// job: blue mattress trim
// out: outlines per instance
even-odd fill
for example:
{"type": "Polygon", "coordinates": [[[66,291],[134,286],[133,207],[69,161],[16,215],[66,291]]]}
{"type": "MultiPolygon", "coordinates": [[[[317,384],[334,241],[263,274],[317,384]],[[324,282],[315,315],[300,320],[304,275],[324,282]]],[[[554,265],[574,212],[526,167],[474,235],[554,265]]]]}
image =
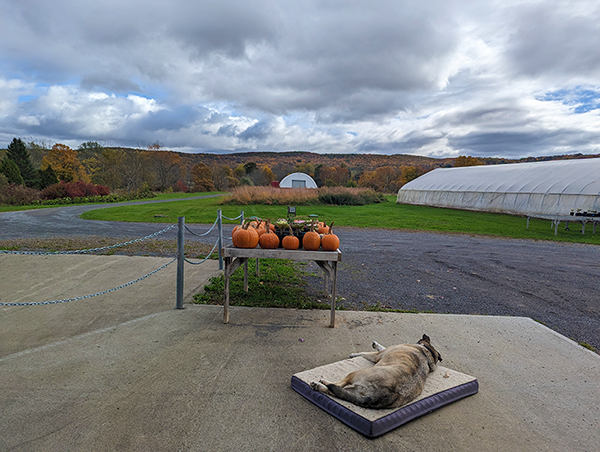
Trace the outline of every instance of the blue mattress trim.
{"type": "Polygon", "coordinates": [[[294,390],[339,420],[368,438],[374,438],[384,434],[410,421],[463,398],[476,394],[480,388],[477,380],[476,380],[451,388],[404,406],[386,416],[373,421],[368,420],[343,406],[326,395],[314,390],[306,383],[293,375],[291,385],[294,390]]]}

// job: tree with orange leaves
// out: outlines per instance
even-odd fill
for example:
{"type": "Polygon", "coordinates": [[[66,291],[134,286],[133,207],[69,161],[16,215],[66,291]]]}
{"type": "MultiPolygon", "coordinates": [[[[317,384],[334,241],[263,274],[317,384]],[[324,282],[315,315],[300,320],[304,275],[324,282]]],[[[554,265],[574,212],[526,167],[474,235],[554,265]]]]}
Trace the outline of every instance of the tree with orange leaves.
{"type": "Polygon", "coordinates": [[[41,167],[42,170],[46,170],[48,167],[52,167],[58,179],[67,182],[69,182],[81,180],[87,183],[91,182],[91,180],[85,169],[77,157],[77,151],[63,144],[57,143],[52,148],[42,160],[41,167]]]}

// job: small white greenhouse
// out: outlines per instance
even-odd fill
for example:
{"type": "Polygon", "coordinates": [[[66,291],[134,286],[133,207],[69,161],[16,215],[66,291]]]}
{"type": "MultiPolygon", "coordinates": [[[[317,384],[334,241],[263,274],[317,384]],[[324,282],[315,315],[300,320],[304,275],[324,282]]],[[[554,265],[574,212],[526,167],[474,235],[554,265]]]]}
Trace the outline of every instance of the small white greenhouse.
{"type": "Polygon", "coordinates": [[[316,183],[312,177],[305,173],[297,172],[288,175],[281,180],[279,184],[279,188],[311,188],[315,189],[318,188],[316,183]]]}
{"type": "Polygon", "coordinates": [[[600,158],[567,160],[436,169],[404,185],[398,192],[397,203],[421,205],[450,208],[530,215],[569,215],[572,209],[593,210],[600,211],[600,158]]]}

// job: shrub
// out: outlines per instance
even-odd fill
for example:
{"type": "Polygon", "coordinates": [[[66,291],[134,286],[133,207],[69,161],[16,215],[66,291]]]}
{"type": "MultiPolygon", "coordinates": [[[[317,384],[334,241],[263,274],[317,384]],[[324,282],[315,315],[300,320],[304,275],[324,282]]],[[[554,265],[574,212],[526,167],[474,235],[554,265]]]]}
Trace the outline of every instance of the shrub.
{"type": "Polygon", "coordinates": [[[51,185],[45,188],[41,191],[40,196],[42,200],[51,200],[58,199],[62,198],[66,196],[66,191],[65,187],[66,183],[62,180],[60,183],[51,185]]]}
{"type": "Polygon", "coordinates": [[[311,189],[283,189],[272,187],[257,187],[243,186],[234,189],[231,196],[221,203],[225,204],[248,205],[252,204],[275,205],[316,205],[320,204],[335,205],[362,205],[382,202],[386,201],[384,195],[369,189],[336,187],[332,188],[321,188],[317,190],[311,189]]]}
{"type": "Polygon", "coordinates": [[[97,194],[102,197],[110,195],[110,188],[106,186],[100,185],[98,185],[96,186],[97,194]]]}
{"type": "Polygon", "coordinates": [[[186,193],[188,192],[188,188],[186,184],[181,180],[178,180],[177,183],[172,186],[174,192],[181,192],[186,193]]]}
{"type": "Polygon", "coordinates": [[[0,203],[18,206],[31,204],[39,199],[39,193],[37,190],[16,184],[9,184],[0,190],[0,203]]]}

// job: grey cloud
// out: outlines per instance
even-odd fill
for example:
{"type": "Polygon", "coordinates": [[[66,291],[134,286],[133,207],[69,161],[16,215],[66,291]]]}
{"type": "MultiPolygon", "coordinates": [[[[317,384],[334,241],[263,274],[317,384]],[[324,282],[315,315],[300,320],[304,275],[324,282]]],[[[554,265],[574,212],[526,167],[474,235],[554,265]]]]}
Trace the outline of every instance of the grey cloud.
{"type": "Polygon", "coordinates": [[[268,138],[270,134],[272,126],[269,121],[260,121],[238,134],[239,138],[245,141],[252,140],[264,140],[268,138]]]}
{"type": "MultiPolygon", "coordinates": [[[[557,4],[556,8],[549,7],[548,3],[539,3],[532,7],[525,7],[515,19],[515,32],[511,34],[506,51],[507,58],[517,72],[530,76],[550,75],[595,76],[600,75],[600,54],[597,49],[600,38],[600,29],[598,25],[600,18],[600,10],[597,5],[587,4],[590,10],[584,13],[569,2],[557,4]]],[[[579,6],[586,4],[580,2],[579,6]]]]}

